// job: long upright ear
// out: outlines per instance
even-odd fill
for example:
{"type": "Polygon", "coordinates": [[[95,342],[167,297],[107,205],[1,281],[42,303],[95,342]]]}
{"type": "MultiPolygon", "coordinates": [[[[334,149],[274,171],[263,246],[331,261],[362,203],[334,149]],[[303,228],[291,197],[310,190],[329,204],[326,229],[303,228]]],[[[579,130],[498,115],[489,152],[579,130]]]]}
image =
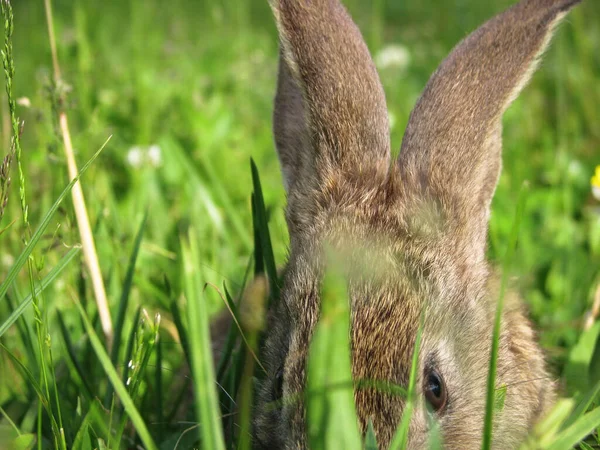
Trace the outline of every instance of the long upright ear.
{"type": "Polygon", "coordinates": [[[422,196],[426,196],[442,205],[443,211],[461,242],[472,257],[481,260],[484,255],[490,204],[498,179],[501,167],[501,119],[504,112],[529,80],[556,26],[570,8],[581,0],[523,0],[486,23],[462,41],[443,62],[429,81],[409,120],[398,161],[403,183],[422,196]]]}
{"type": "Polygon", "coordinates": [[[375,68],[360,32],[338,0],[270,0],[279,32],[281,45],[278,88],[275,101],[274,122],[275,139],[288,191],[305,184],[296,181],[310,179],[318,183],[325,183],[325,179],[350,173],[370,171],[375,166],[386,167],[389,163],[389,127],[384,93],[375,68]]]}

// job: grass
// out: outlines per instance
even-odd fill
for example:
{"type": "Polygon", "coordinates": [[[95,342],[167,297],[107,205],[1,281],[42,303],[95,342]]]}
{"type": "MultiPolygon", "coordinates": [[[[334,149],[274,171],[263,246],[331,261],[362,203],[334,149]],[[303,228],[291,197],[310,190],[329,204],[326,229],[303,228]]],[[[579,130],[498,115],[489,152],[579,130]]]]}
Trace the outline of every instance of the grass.
{"type": "MultiPolygon", "coordinates": [[[[223,308],[223,298],[239,319],[255,302],[242,294],[255,275],[265,272],[272,287],[269,302],[278,299],[278,268],[284,264],[288,239],[283,210],[285,199],[271,132],[271,109],[276,80],[277,37],[266,0],[172,1],[167,9],[158,0],[118,2],[57,1],[52,6],[62,84],[52,83],[53,66],[43,1],[14,2],[12,9],[2,0],[5,16],[2,29],[5,90],[0,115],[0,448],[129,448],[135,445],[159,449],[220,448],[233,441],[247,447],[250,410],[240,423],[233,414],[238,400],[253,397],[247,373],[264,376],[253,356],[257,337],[231,327],[224,357],[214,363],[208,354],[207,319],[223,308]],[[115,348],[107,350],[88,266],[84,262],[75,210],[68,198],[71,192],[58,113],[67,113],[74,149],[115,333],[115,348]]],[[[600,321],[583,330],[582,323],[600,283],[600,210],[590,191],[590,179],[599,160],[600,136],[600,10],[589,0],[568,16],[532,83],[505,115],[503,171],[493,204],[488,255],[524,298],[564,397],[534,431],[525,448],[599,448],[600,321]],[[527,202],[518,214],[519,234],[510,262],[504,255],[517,237],[513,231],[519,190],[528,181],[527,202]]],[[[380,69],[392,118],[392,147],[398,150],[408,116],[430,73],[458,40],[511,0],[446,2],[427,1],[346,1],[374,54],[391,45],[402,45],[408,57],[404,64],[380,69]]],[[[356,428],[349,389],[318,394],[330,383],[347,384],[349,366],[343,340],[348,316],[324,306],[325,321],[312,346],[316,356],[310,368],[310,413],[318,418],[310,435],[314,448],[329,448],[342,433],[357,448],[356,428]],[[346,402],[342,413],[327,406],[333,402],[346,402]],[[321,358],[332,351],[339,360],[321,358]]],[[[345,291],[333,282],[328,291],[339,301],[345,291]]],[[[404,425],[395,437],[400,449],[406,438],[404,425]]],[[[368,433],[366,447],[376,448],[373,433],[368,433]]]]}
{"type": "Polygon", "coordinates": [[[497,407],[496,396],[499,391],[496,387],[497,363],[499,351],[502,317],[504,302],[510,269],[513,259],[519,233],[520,222],[523,216],[523,211],[526,204],[528,189],[526,184],[520,193],[517,201],[517,205],[514,222],[509,239],[505,257],[503,261],[501,285],[496,307],[492,336],[490,362],[487,381],[486,412],[485,410],[483,440],[482,447],[488,449],[492,447],[493,427],[493,420],[494,412],[497,407]]]}

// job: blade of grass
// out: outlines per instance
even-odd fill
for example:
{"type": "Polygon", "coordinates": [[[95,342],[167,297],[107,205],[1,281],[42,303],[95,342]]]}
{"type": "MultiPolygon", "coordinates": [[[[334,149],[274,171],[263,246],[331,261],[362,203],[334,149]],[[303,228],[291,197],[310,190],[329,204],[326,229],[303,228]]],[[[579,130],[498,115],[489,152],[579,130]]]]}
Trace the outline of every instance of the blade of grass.
{"type": "Polygon", "coordinates": [[[72,343],[69,332],[65,324],[62,313],[58,309],[57,315],[59,326],[67,351],[68,357],[83,387],[83,392],[87,400],[91,402],[94,397],[91,388],[87,382],[87,378],[81,365],[77,357],[76,352],[72,343]]]}
{"type": "Polygon", "coordinates": [[[123,362],[123,371],[122,380],[125,385],[127,384],[127,380],[129,377],[129,363],[132,359],[133,349],[135,343],[135,339],[136,333],[139,327],[141,311],[141,306],[138,306],[132,322],[132,326],[130,332],[127,344],[126,353],[123,362]]]}
{"type": "MultiPolygon", "coordinates": [[[[232,321],[229,328],[223,353],[219,361],[217,371],[217,381],[222,384],[225,373],[229,363],[234,346],[238,336],[237,329],[233,321],[232,321]]],[[[237,308],[230,295],[225,285],[224,286],[225,298],[226,298],[228,305],[234,315],[237,315],[236,310],[237,308]]]]}
{"type": "MultiPolygon", "coordinates": [[[[34,364],[37,362],[37,356],[34,344],[33,332],[29,323],[28,324],[22,313],[14,322],[15,323],[23,344],[25,346],[27,355],[30,361],[34,364]]],[[[11,314],[15,311],[15,307],[9,294],[6,298],[11,314]]],[[[14,290],[17,298],[22,298],[18,293],[18,287],[16,283],[14,285],[14,290]]],[[[9,314],[9,317],[12,321],[12,318],[9,314]]],[[[0,328],[4,326],[4,322],[3,324],[0,328]]]]}
{"type": "MultiPolygon", "coordinates": [[[[127,365],[132,372],[124,384],[128,389],[129,396],[133,399],[138,397],[139,388],[146,376],[146,370],[155,345],[158,338],[158,332],[160,325],[160,314],[156,314],[153,324],[146,310],[142,310],[142,317],[135,333],[134,345],[131,360],[127,365]]],[[[119,444],[127,423],[127,416],[122,414],[115,441],[119,444]]],[[[143,396],[141,399],[141,406],[144,407],[143,396]]]]}
{"type": "Polygon", "coordinates": [[[247,229],[237,209],[232,201],[227,189],[225,189],[222,182],[222,178],[217,170],[212,165],[210,158],[205,157],[204,153],[199,153],[200,163],[204,166],[206,174],[212,190],[214,191],[221,200],[223,208],[236,231],[239,239],[244,244],[245,248],[249,248],[250,244],[250,240],[248,236],[247,229]]]}
{"type": "Polygon", "coordinates": [[[15,365],[21,372],[23,376],[35,391],[37,394],[40,401],[39,403],[47,412],[52,424],[52,427],[57,431],[58,426],[52,413],[48,398],[40,385],[26,366],[24,366],[14,354],[5,346],[0,341],[0,346],[10,358],[15,365]]]}
{"type": "Polygon", "coordinates": [[[367,427],[367,431],[365,436],[364,449],[365,450],[378,450],[378,446],[373,426],[372,421],[373,420],[369,420],[367,427]]]}
{"type": "Polygon", "coordinates": [[[600,407],[598,407],[593,410],[585,414],[569,427],[560,433],[548,448],[548,450],[560,450],[572,448],[594,431],[594,429],[600,426],[600,407]]]}
{"type": "MultiPolygon", "coordinates": [[[[40,293],[50,285],[62,272],[65,268],[80,251],[80,247],[75,247],[71,249],[37,286],[35,293],[36,295],[40,293]]],[[[29,294],[0,326],[0,337],[12,326],[24,312],[31,303],[33,298],[32,294],[29,294]]]]}
{"type": "Polygon", "coordinates": [[[109,137],[100,148],[81,169],[79,173],[65,188],[45,215],[40,224],[28,243],[11,267],[5,279],[0,286],[0,300],[4,297],[9,287],[16,277],[21,269],[27,261],[32,252],[34,247],[38,243],[49,224],[54,214],[64,199],[70,192],[75,184],[88,169],[100,154],[107,144],[111,137],[109,137]]]}
{"type": "MultiPolygon", "coordinates": [[[[247,348],[244,358],[242,376],[239,386],[237,417],[240,431],[237,450],[249,450],[251,446],[251,423],[252,401],[254,394],[255,369],[259,367],[266,372],[256,355],[259,343],[259,338],[264,326],[265,307],[267,302],[268,294],[267,282],[264,276],[257,276],[245,290],[243,296],[243,301],[240,305],[240,319],[244,329],[239,331],[247,348]]],[[[237,326],[238,322],[232,312],[231,313],[237,326]]]]}
{"type": "Polygon", "coordinates": [[[253,228],[254,250],[253,254],[254,258],[254,272],[255,276],[261,274],[265,272],[263,254],[261,246],[261,236],[259,223],[257,213],[257,208],[256,204],[257,200],[255,194],[251,194],[251,204],[252,216],[253,228]]]}
{"type": "Polygon", "coordinates": [[[114,366],[117,364],[118,355],[120,348],[122,332],[130,294],[133,282],[135,267],[148,217],[148,212],[146,211],[138,229],[135,239],[133,248],[130,257],[125,278],[123,283],[117,316],[114,329],[114,335],[113,346],[111,352],[111,360],[114,366]]]}
{"type": "Polygon", "coordinates": [[[509,238],[508,245],[502,266],[502,274],[499,297],[497,302],[491,346],[489,369],[487,381],[486,411],[484,419],[484,424],[482,450],[490,450],[492,445],[493,423],[493,419],[495,408],[497,360],[499,348],[499,344],[501,329],[501,323],[504,300],[510,269],[516,248],[517,241],[522,217],[523,217],[528,191],[528,185],[524,184],[519,194],[515,216],[509,238]]]}
{"type": "Polygon", "coordinates": [[[223,285],[224,291],[225,293],[226,305],[230,310],[233,319],[230,325],[223,354],[217,366],[217,382],[223,385],[225,385],[224,377],[228,376],[226,370],[231,367],[231,356],[238,336],[242,336],[241,332],[238,328],[238,307],[240,306],[246,286],[251,266],[251,258],[247,265],[241,285],[240,289],[240,293],[237,304],[232,299],[224,282],[223,285]]]}
{"type": "Polygon", "coordinates": [[[562,429],[567,428],[574,423],[577,419],[583,415],[600,395],[600,381],[598,381],[593,388],[583,395],[575,408],[569,417],[565,421],[562,425],[562,429]]]}
{"type": "Polygon", "coordinates": [[[526,442],[521,446],[521,450],[532,449],[538,449],[547,447],[551,445],[560,429],[562,424],[565,420],[573,411],[575,402],[570,398],[566,399],[560,398],[552,408],[535,426],[533,430],[528,437],[526,442]]]}
{"type": "Polygon", "coordinates": [[[323,389],[322,395],[310,395],[306,400],[307,407],[309,446],[315,449],[342,448],[349,449],[359,449],[363,446],[355,408],[350,349],[350,303],[346,286],[346,281],[335,258],[331,258],[324,281],[320,319],[311,342],[308,363],[308,391],[323,389]],[[327,389],[329,385],[348,383],[347,388],[335,389],[327,389]]]}
{"type": "MultiPolygon", "coordinates": [[[[127,309],[134,276],[136,263],[144,232],[147,221],[148,212],[146,211],[136,234],[133,248],[131,252],[126,274],[123,283],[117,316],[113,332],[113,342],[111,350],[111,360],[113,365],[117,368],[119,353],[121,346],[121,342],[126,313],[127,309]]],[[[113,393],[110,385],[106,394],[106,401],[108,402],[113,393]]],[[[124,375],[127,371],[127,366],[125,365],[123,380],[125,382],[128,377],[124,375]]],[[[138,322],[134,322],[133,331],[136,327],[138,322]]],[[[129,358],[124,362],[127,364],[129,358]]],[[[139,316],[139,308],[138,310],[138,318],[139,316]]]]}
{"type": "Polygon", "coordinates": [[[163,400],[162,377],[162,370],[163,368],[162,363],[163,359],[162,354],[162,339],[159,338],[156,344],[156,355],[155,378],[156,401],[157,429],[156,436],[162,436],[164,432],[164,409],[163,400]]]}
{"type": "Polygon", "coordinates": [[[600,321],[593,324],[589,329],[582,331],[576,344],[570,349],[568,357],[563,373],[563,375],[567,383],[567,390],[573,395],[579,392],[586,392],[590,389],[589,369],[593,355],[594,346],[600,335],[600,321]]]}
{"type": "Polygon", "coordinates": [[[409,383],[406,402],[401,421],[397,430],[390,444],[390,450],[396,450],[405,449],[408,441],[408,434],[410,422],[414,408],[416,397],[416,386],[418,366],[419,366],[418,361],[422,337],[422,331],[424,319],[424,313],[421,317],[420,323],[415,340],[415,344],[413,354],[409,379],[409,383]]]}
{"type": "Polygon", "coordinates": [[[157,447],[153,440],[143,419],[137,409],[125,386],[122,382],[117,372],[111,362],[110,358],[96,332],[85,311],[79,301],[75,300],[76,305],[82,319],[91,344],[102,366],[121,402],[133,425],[138,433],[140,438],[146,449],[151,450],[157,450],[157,447]]]}
{"type": "Polygon", "coordinates": [[[21,433],[18,427],[2,407],[0,405],[0,414],[8,423],[10,427],[14,430],[18,437],[21,433]]]}
{"type": "Polygon", "coordinates": [[[260,246],[267,274],[269,280],[270,296],[271,301],[279,299],[279,293],[280,289],[270,236],[265,205],[258,170],[253,160],[251,160],[251,167],[254,193],[253,194],[256,217],[256,224],[258,228],[258,233],[260,241],[260,246]]]}
{"type": "Polygon", "coordinates": [[[589,377],[590,381],[593,382],[600,380],[600,335],[596,341],[588,369],[589,377]]]}
{"type": "Polygon", "coordinates": [[[89,428],[93,419],[93,415],[97,414],[98,404],[98,400],[94,400],[91,405],[81,424],[73,442],[72,449],[75,450],[90,450],[93,448],[91,444],[91,439],[89,435],[89,428]]]}
{"type": "Polygon", "coordinates": [[[184,325],[182,320],[181,315],[177,301],[173,299],[170,305],[170,310],[172,314],[174,322],[178,332],[179,337],[185,358],[189,367],[192,368],[191,361],[191,356],[188,337],[187,336],[187,332],[184,325]]]}
{"type": "Polygon", "coordinates": [[[194,376],[196,408],[202,436],[201,447],[207,450],[225,450],[218,400],[211,350],[207,305],[204,296],[198,268],[199,256],[195,232],[190,228],[187,240],[181,240],[184,270],[184,283],[187,299],[188,329],[190,334],[192,371],[194,376]]]}

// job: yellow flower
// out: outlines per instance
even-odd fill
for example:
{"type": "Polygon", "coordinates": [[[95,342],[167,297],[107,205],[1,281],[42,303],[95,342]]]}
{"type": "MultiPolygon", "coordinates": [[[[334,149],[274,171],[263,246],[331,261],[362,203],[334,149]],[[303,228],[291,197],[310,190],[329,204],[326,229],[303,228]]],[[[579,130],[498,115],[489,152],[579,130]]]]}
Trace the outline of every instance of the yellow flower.
{"type": "Polygon", "coordinates": [[[600,200],[600,165],[598,165],[595,170],[595,173],[591,180],[592,193],[597,200],[600,200]]]}
{"type": "Polygon", "coordinates": [[[591,182],[592,186],[600,187],[600,165],[598,165],[595,170],[595,174],[594,175],[591,179],[591,182]]]}

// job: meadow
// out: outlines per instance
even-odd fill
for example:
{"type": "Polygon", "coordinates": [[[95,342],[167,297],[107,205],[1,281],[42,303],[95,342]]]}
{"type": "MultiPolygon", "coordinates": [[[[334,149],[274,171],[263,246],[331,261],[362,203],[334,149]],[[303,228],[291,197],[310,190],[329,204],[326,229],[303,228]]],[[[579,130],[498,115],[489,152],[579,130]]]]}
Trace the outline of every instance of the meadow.
{"type": "MultiPolygon", "coordinates": [[[[184,0],[158,1],[13,0],[12,8],[3,1],[3,92],[1,98],[0,171],[0,449],[47,448],[248,448],[252,359],[261,336],[250,331],[244,342],[234,326],[228,332],[227,353],[214,365],[209,355],[208,322],[227,305],[238,313],[245,286],[265,270],[273,280],[275,268],[285,264],[288,236],[284,216],[285,196],[271,131],[272,103],[276,85],[278,42],[267,0],[184,0]],[[92,275],[81,248],[80,221],[73,204],[61,117],[68,117],[68,128],[79,169],[86,168],[80,179],[112,323],[108,341],[92,275]],[[52,37],[55,41],[60,80],[53,64],[52,37]]],[[[492,206],[488,258],[509,275],[510,284],[522,295],[564,397],[528,443],[529,448],[600,448],[600,319],[592,311],[595,297],[600,302],[600,200],[593,197],[591,180],[600,158],[600,9],[594,0],[584,0],[562,25],[531,83],[504,116],[503,171],[492,206]],[[507,263],[512,238],[517,237],[513,255],[507,263]]],[[[392,148],[397,154],[409,115],[430,74],[458,41],[512,1],[350,0],[344,1],[362,31],[381,73],[391,117],[392,148]]],[[[329,421],[347,420],[330,413],[329,421]]],[[[364,447],[376,448],[369,438],[364,447]]]]}

